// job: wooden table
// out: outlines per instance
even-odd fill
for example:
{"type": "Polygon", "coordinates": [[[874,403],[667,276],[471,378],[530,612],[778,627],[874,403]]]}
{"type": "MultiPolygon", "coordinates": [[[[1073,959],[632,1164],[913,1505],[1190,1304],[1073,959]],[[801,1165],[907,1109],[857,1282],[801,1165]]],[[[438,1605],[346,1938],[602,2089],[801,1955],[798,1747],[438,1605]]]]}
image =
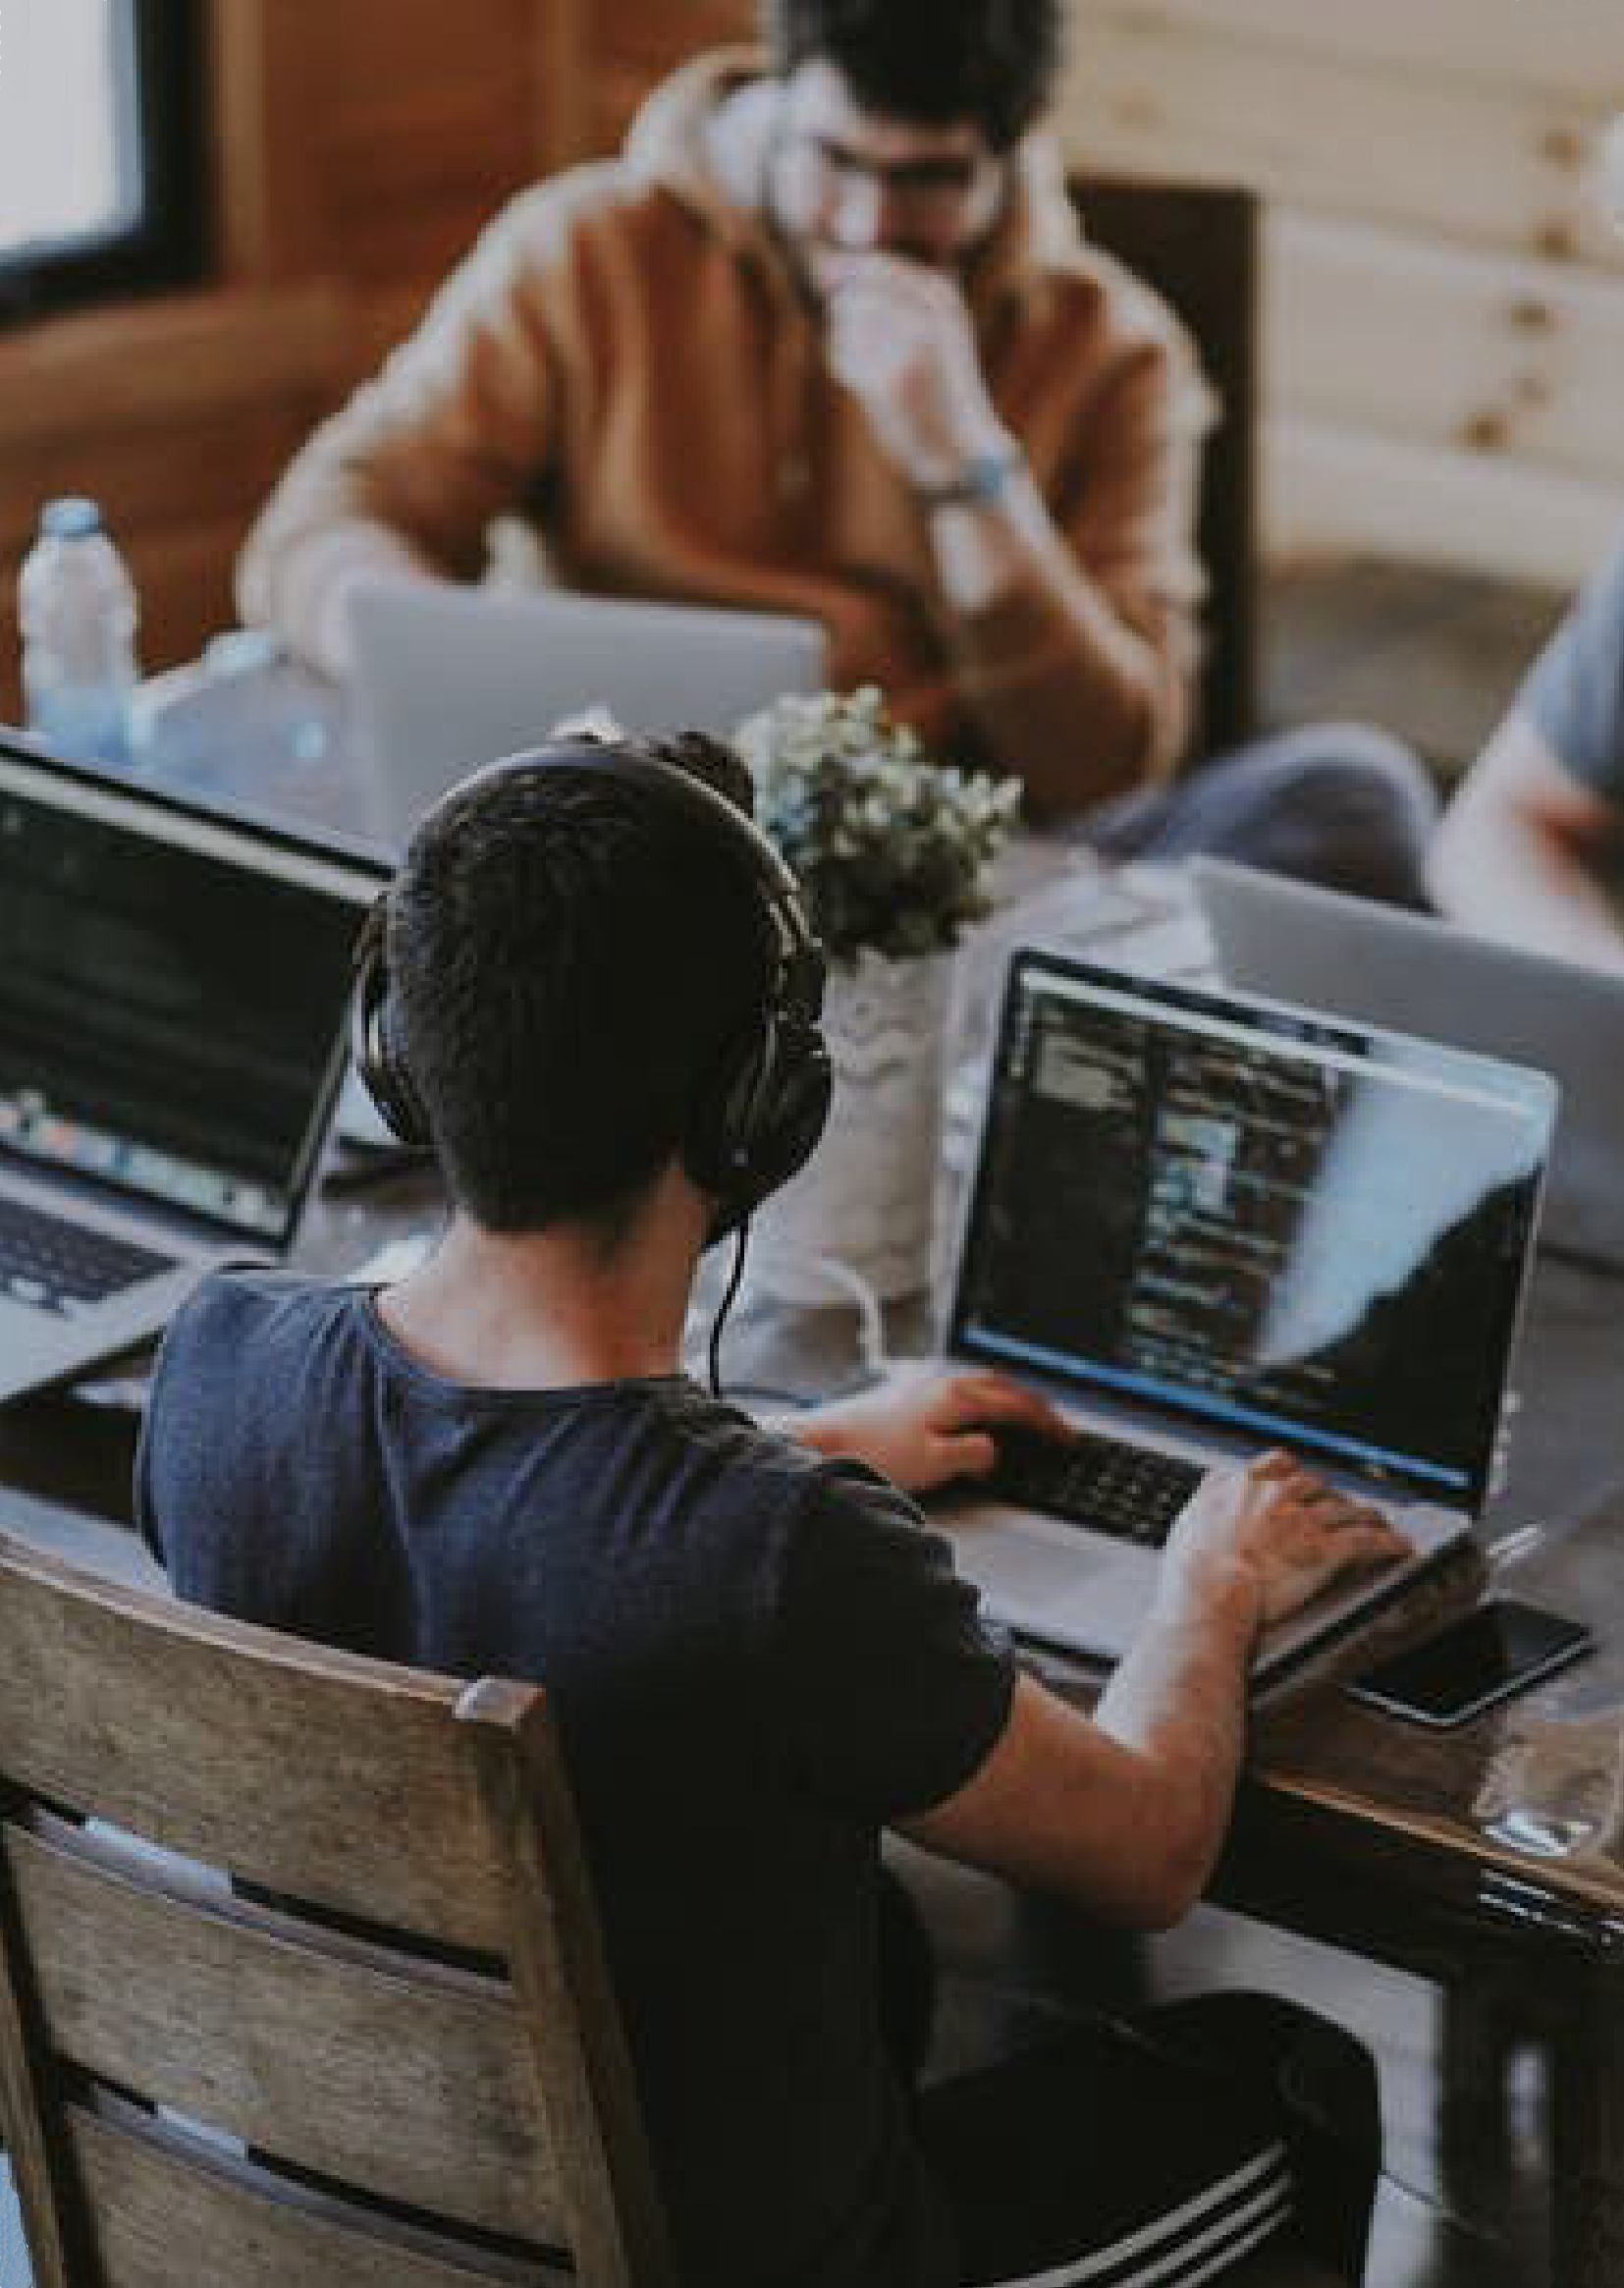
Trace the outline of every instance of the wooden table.
{"type": "Polygon", "coordinates": [[[1446,2168],[1452,2139],[1503,2135],[1505,2035],[1535,2031],[1546,2039],[1552,2063],[1552,2279],[1566,2288],[1616,2288],[1624,2272],[1624,1485],[1497,1572],[1493,1584],[1592,1621],[1601,1641],[1597,1655],[1546,1685],[1452,1732],[1431,1734],[1357,1705],[1326,1680],[1261,1717],[1217,1896],[1243,1911],[1435,1979],[1445,1988],[1443,2154],[1446,2168]]]}

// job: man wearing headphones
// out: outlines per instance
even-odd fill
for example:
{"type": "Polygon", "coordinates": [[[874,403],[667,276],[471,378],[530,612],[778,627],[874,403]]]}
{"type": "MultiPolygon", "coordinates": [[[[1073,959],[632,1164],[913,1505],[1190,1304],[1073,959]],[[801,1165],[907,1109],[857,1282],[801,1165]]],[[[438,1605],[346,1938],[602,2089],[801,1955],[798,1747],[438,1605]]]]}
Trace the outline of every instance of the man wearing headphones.
{"type": "Polygon", "coordinates": [[[707,2288],[1057,2279],[1104,2258],[1112,2280],[1205,2278],[1295,2220],[1346,2278],[1358,2274],[1375,2177],[1374,2083],[1358,2045],[1304,2014],[1247,1997],[1077,2032],[1056,2047],[913,2097],[883,2034],[881,1830],[897,1825],[930,1849],[1060,1889],[1096,1916],[1161,1926],[1197,1897],[1222,1837],[1241,1751],[1247,1657],[1258,1629],[1337,1569],[1400,1548],[1390,1530],[1279,1455],[1207,1482],[1172,1534],[1157,1611],[1089,1721],[1021,1674],[910,1499],[861,1461],[881,1456],[915,1490],[987,1467],[1000,1422],[1061,1428],[1044,1404],[991,1374],[925,1383],[805,1415],[792,1444],[696,1388],[679,1349],[698,1256],[802,1162],[821,1128],[829,1081],[817,1023],[823,963],[781,859],[732,802],[728,751],[695,737],[667,743],[563,741],[464,781],[423,824],[362,948],[359,1057],[388,1120],[437,1153],[452,1212],[424,1268],[377,1293],[260,1271],[215,1278],[175,1322],[156,1374],[137,1473],[138,1517],[184,1597],[381,1658],[545,1681],[560,1724],[648,2127],[684,2276],[707,2288]]]}

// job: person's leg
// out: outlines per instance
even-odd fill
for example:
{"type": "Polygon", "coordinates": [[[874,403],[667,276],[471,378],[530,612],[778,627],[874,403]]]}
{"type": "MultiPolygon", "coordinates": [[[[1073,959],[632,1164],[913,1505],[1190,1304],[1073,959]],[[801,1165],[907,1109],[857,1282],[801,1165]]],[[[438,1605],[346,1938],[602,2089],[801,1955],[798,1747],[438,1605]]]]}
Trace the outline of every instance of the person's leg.
{"type": "Polygon", "coordinates": [[[1348,2282],[1361,2280],[1380,2164],[1381,2137],[1376,2065],[1366,2047],[1345,2029],[1299,2005],[1271,1995],[1239,1991],[1204,1995],[1158,2007],[1138,2023],[1156,2047],[1276,2094],[1291,2157],[1297,2233],[1305,2249],[1348,2282]]]}
{"type": "Polygon", "coordinates": [[[1427,907],[1423,857],[1437,816],[1436,796],[1420,762],[1404,745],[1366,725],[1330,723],[1284,732],[1205,763],[1169,788],[1106,804],[1085,821],[1083,837],[1107,856],[1175,860],[1201,851],[1401,905],[1427,907]]]}
{"type": "Polygon", "coordinates": [[[1029,2281],[1059,2288],[1073,2279],[1110,2280],[1113,2288],[1174,2288],[1223,2276],[1287,2228],[1293,2205],[1290,2166],[1274,2090],[1267,2076],[1256,2086],[1160,2045],[1134,2029],[1104,2020],[1078,2026],[1041,2048],[929,2089],[918,2101],[918,2136],[954,2220],[962,2288],[1018,2288],[1029,2281]]]}

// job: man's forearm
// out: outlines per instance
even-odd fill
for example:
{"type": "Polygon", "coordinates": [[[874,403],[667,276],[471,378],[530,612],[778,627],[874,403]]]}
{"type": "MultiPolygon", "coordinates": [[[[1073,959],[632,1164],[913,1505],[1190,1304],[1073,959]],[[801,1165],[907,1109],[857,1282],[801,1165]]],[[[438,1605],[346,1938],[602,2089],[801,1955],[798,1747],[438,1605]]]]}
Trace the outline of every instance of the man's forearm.
{"type": "Polygon", "coordinates": [[[1445,812],[1429,857],[1428,884],[1441,910],[1473,930],[1600,968],[1624,970],[1624,917],[1609,891],[1624,858],[1624,810],[1572,774],[1538,722],[1518,706],[1502,721],[1445,812]]]}
{"type": "Polygon", "coordinates": [[[436,580],[445,576],[401,535],[385,525],[356,518],[278,548],[275,535],[251,539],[239,564],[238,596],[244,623],[277,627],[297,657],[336,681],[346,680],[352,667],[348,605],[358,587],[376,581],[436,580]]]}
{"type": "Polygon", "coordinates": [[[1100,1728],[1146,1759],[1156,1773],[1157,1808],[1171,1864],[1167,1879],[1178,1913],[1199,1897],[1224,1840],[1245,1745],[1248,1666],[1260,1620],[1257,1586],[1236,1576],[1198,1595],[1193,1589],[1164,1590],[1163,1602],[1133,1649],[1117,1667],[1095,1712],[1100,1728]]]}
{"type": "Polygon", "coordinates": [[[1019,1881],[1052,1885],[1095,1914],[1140,1929],[1170,1929],[1199,1898],[1223,1839],[1242,1752],[1246,1665],[1255,1626],[1257,1591],[1236,1587],[1175,1608],[1164,1605],[1114,1676],[1091,1720],[1027,1676],[1019,1681],[1004,1734],[979,1774],[942,1807],[908,1823],[908,1831],[926,1847],[998,1871],[1019,1881]]]}
{"type": "Polygon", "coordinates": [[[1520,814],[1493,815],[1464,808],[1445,822],[1428,866],[1429,886],[1441,908],[1453,919],[1482,934],[1536,949],[1593,967],[1624,972],[1624,914],[1609,895],[1597,868],[1587,864],[1578,852],[1520,814]]]}
{"type": "Polygon", "coordinates": [[[1067,550],[1029,473],[1020,468],[990,499],[941,503],[927,511],[948,636],[958,661],[967,698],[999,762],[1023,781],[1034,810],[1053,812],[1077,808],[1133,789],[1158,776],[1175,754],[1186,725],[1185,674],[1127,623],[1067,550]]]}

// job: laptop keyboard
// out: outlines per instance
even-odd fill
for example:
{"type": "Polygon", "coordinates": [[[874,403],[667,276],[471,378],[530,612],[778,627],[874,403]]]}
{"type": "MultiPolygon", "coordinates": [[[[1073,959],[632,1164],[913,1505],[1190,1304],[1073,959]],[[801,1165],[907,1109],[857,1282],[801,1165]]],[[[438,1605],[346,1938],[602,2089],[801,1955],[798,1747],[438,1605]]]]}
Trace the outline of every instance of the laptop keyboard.
{"type": "Polygon", "coordinates": [[[1196,1490],[1204,1473],[1200,1466],[1161,1452],[1091,1434],[1063,1443],[1034,1432],[1007,1429],[998,1435],[998,1461],[983,1487],[1001,1498],[1149,1547],[1162,1548],[1178,1513],[1196,1490]]]}
{"type": "Polygon", "coordinates": [[[101,1301],[172,1266],[172,1259],[106,1232],[68,1221],[26,1203],[0,1197],[0,1293],[13,1301],[65,1315],[101,1301]]]}

